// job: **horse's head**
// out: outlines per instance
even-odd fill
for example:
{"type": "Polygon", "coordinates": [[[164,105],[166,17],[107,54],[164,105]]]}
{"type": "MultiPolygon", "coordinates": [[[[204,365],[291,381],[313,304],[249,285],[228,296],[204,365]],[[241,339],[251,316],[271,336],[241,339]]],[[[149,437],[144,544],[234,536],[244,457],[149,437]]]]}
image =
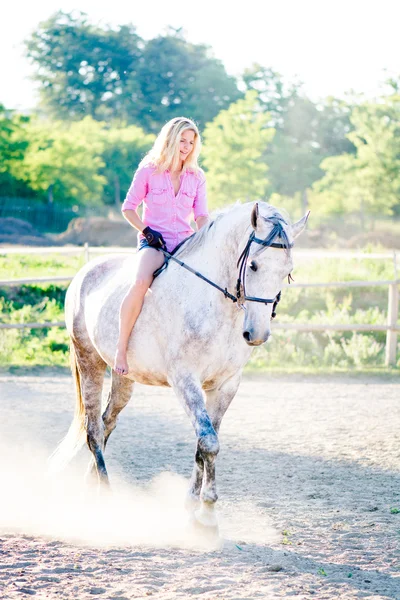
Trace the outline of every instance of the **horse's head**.
{"type": "Polygon", "coordinates": [[[292,272],[293,265],[291,248],[294,240],[303,230],[308,218],[308,213],[294,225],[290,225],[278,210],[271,206],[264,203],[255,203],[251,215],[251,223],[253,230],[254,239],[249,245],[247,259],[243,262],[242,277],[242,282],[243,305],[246,309],[243,328],[243,337],[249,346],[257,346],[267,341],[271,332],[271,318],[273,307],[273,303],[281,289],[283,280],[292,272]],[[269,300],[272,302],[263,302],[259,300],[269,300]]]}

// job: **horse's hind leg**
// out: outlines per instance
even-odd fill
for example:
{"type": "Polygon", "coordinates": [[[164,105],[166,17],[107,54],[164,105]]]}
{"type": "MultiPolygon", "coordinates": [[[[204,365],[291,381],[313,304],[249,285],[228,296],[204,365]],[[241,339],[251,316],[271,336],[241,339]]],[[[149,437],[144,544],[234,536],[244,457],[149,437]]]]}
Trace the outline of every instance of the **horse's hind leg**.
{"type": "MultiPolygon", "coordinates": [[[[206,513],[212,511],[213,506],[217,498],[215,474],[215,457],[206,455],[202,451],[199,443],[198,443],[195,456],[195,463],[190,483],[187,506],[189,510],[193,511],[200,506],[200,498],[202,501],[202,511],[206,513]]],[[[213,389],[206,392],[206,408],[215,432],[218,433],[222,419],[236,393],[240,383],[240,373],[227,380],[221,385],[213,389]]]]}
{"type": "MultiPolygon", "coordinates": [[[[118,375],[115,371],[112,371],[111,389],[108,396],[107,405],[102,416],[104,431],[104,450],[105,448],[109,437],[116,426],[117,418],[119,414],[129,401],[132,393],[134,382],[123,376],[118,375]]],[[[94,458],[89,465],[88,474],[90,476],[94,476],[98,473],[97,468],[94,458]]]]}
{"type": "Polygon", "coordinates": [[[108,485],[109,483],[108,476],[104,459],[104,427],[101,412],[101,405],[102,393],[106,364],[96,352],[91,348],[82,348],[78,345],[74,343],[74,356],[70,359],[75,361],[75,365],[77,388],[79,394],[80,392],[85,415],[85,425],[88,447],[92,453],[99,482],[108,485]]]}

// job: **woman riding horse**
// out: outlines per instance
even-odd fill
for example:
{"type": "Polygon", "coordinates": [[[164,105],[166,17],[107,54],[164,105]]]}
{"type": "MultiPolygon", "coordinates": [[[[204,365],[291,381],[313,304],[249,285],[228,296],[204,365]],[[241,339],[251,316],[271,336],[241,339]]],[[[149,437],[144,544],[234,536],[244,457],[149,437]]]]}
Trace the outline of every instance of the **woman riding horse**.
{"type": "MultiPolygon", "coordinates": [[[[239,387],[242,370],[254,348],[264,343],[270,336],[273,308],[285,279],[293,270],[293,242],[304,228],[308,215],[293,225],[275,208],[261,201],[231,206],[215,217],[212,223],[194,235],[175,254],[169,268],[154,281],[129,340],[127,355],[130,369],[125,377],[112,371],[111,386],[105,410],[102,403],[104,377],[108,365],[113,365],[119,330],[119,308],[129,289],[136,258],[126,254],[107,255],[91,260],[76,274],[67,291],[65,305],[66,326],[71,340],[71,364],[77,392],[74,418],[67,434],[52,456],[51,469],[57,471],[67,464],[86,441],[92,454],[90,471],[102,485],[108,485],[109,481],[104,455],[107,442],[117,423],[118,416],[130,400],[135,382],[147,385],[171,387],[192,422],[197,441],[194,465],[189,487],[187,505],[196,522],[212,530],[217,529],[215,461],[219,450],[219,429],[223,418],[239,387]]],[[[189,190],[183,176],[182,193],[189,190]]],[[[164,193],[164,186],[161,180],[156,188],[164,193]]],[[[196,190],[191,189],[193,203],[196,190]]]]}
{"type": "Polygon", "coordinates": [[[120,375],[128,374],[127,351],[129,337],[142,308],[145,295],[153,280],[153,273],[164,263],[164,255],[158,250],[162,247],[171,252],[181,242],[193,233],[190,223],[192,212],[198,229],[204,226],[208,220],[205,177],[197,162],[201,144],[199,132],[195,124],[182,116],[171,120],[163,127],[151,150],[141,162],[133,180],[122,208],[124,216],[129,223],[140,232],[138,241],[140,253],[137,259],[133,281],[121,305],[119,325],[119,336],[113,369],[120,375]],[[143,201],[144,207],[142,219],[138,215],[137,210],[143,201]]]}
{"type": "Polygon", "coordinates": [[[76,387],[75,415],[68,432],[52,456],[51,467],[55,471],[64,467],[86,441],[92,455],[90,471],[102,485],[109,485],[109,480],[104,455],[107,442],[116,425],[118,416],[129,401],[135,383],[171,387],[192,422],[197,442],[187,505],[197,523],[212,530],[217,528],[215,461],[219,451],[219,429],[223,418],[239,387],[242,371],[254,348],[266,342],[271,332],[271,319],[284,280],[293,270],[292,248],[295,239],[305,227],[308,215],[293,225],[274,207],[264,202],[236,204],[223,210],[205,228],[208,219],[204,175],[196,163],[201,141],[196,127],[189,119],[177,118],[166,124],[136,174],[123,206],[124,216],[139,232],[139,255],[117,254],[94,258],[76,274],[67,291],[65,303],[65,320],[71,343],[71,365],[76,387]],[[153,280],[153,274],[164,262],[163,247],[169,252],[193,232],[189,223],[192,212],[199,230],[174,255],[168,269],[154,281],[150,293],[146,293],[153,280]],[[114,367],[106,408],[102,406],[103,383],[107,365],[114,367]],[[143,201],[144,207],[142,220],[135,211],[143,201]]]}

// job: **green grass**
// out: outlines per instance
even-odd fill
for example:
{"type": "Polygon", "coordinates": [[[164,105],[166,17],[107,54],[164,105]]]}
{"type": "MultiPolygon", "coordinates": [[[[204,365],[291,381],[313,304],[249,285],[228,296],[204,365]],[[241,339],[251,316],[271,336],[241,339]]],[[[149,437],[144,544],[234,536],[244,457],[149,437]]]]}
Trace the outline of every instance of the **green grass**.
{"type": "MultiPolygon", "coordinates": [[[[269,343],[255,350],[247,368],[248,374],[266,371],[273,373],[341,373],[350,371],[363,373],[392,374],[400,373],[398,368],[383,368],[386,332],[363,333],[341,332],[302,333],[276,330],[269,343]]],[[[384,324],[386,319],[388,288],[384,286],[375,288],[284,288],[278,310],[277,321],[305,323],[351,323],[384,324]]],[[[44,329],[0,330],[0,368],[33,368],[38,365],[61,368],[68,366],[68,337],[64,328],[44,329]]],[[[18,322],[62,321],[64,298],[67,285],[42,284],[0,288],[0,320],[5,323],[18,322]]],[[[364,280],[369,281],[394,279],[393,260],[364,260],[326,259],[312,260],[298,255],[293,275],[297,282],[311,282],[364,280]]],[[[0,254],[0,279],[73,275],[83,264],[83,256],[29,254],[27,248],[27,254],[5,256],[0,254]]]]}
{"type": "MultiPolygon", "coordinates": [[[[50,328],[44,329],[0,330],[0,368],[24,368],[37,366],[68,367],[68,349],[69,345],[68,334],[64,328],[50,328]]],[[[0,321],[4,323],[43,322],[48,321],[55,322],[64,320],[64,301],[67,285],[35,284],[0,288],[0,321]]],[[[0,279],[11,279],[60,276],[73,276],[84,263],[82,254],[77,255],[57,254],[29,254],[29,247],[26,254],[0,255],[0,279]]]]}
{"type": "Polygon", "coordinates": [[[0,280],[10,279],[58,276],[73,276],[84,263],[82,252],[78,255],[58,254],[44,254],[41,256],[37,254],[29,254],[28,247],[25,255],[13,254],[5,255],[0,253],[0,280]]]}
{"type": "MultiPolygon", "coordinates": [[[[42,329],[20,329],[0,330],[0,366],[32,366],[36,365],[53,366],[66,366],[68,362],[68,335],[65,329],[57,327],[42,329]]],[[[64,320],[63,309],[66,286],[43,285],[4,288],[0,290],[0,303],[1,323],[57,322],[64,320]]]]}

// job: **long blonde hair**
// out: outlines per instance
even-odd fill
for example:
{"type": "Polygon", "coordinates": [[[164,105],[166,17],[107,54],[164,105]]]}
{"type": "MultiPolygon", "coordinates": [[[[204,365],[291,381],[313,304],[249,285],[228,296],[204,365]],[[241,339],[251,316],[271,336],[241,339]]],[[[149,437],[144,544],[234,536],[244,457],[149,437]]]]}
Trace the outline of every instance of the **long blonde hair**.
{"type": "Polygon", "coordinates": [[[197,127],[195,123],[189,119],[184,117],[176,117],[165,124],[156,139],[152,148],[140,163],[140,166],[154,164],[160,173],[167,170],[174,171],[179,170],[180,162],[179,150],[181,134],[185,131],[190,130],[194,132],[194,142],[192,150],[186,159],[183,165],[183,170],[191,170],[198,174],[200,170],[198,163],[198,158],[201,147],[201,138],[197,127]]]}

